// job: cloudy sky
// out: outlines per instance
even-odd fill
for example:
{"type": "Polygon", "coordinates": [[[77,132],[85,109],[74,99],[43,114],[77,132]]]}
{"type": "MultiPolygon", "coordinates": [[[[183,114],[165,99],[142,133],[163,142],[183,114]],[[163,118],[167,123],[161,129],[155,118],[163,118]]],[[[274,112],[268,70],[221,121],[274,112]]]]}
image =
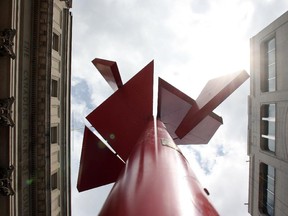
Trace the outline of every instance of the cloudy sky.
{"type": "MultiPolygon", "coordinates": [[[[124,83],[126,82],[149,62],[154,58],[155,70],[156,74],[193,98],[196,98],[208,80],[221,75],[244,69],[249,73],[249,39],[285,12],[288,8],[288,1],[283,0],[143,0],[83,0],[73,2],[73,52],[72,75],[72,123],[73,131],[71,135],[72,155],[72,211],[75,216],[96,216],[112,186],[110,185],[80,193],[76,191],[76,186],[85,120],[85,116],[112,94],[112,90],[96,70],[90,61],[96,57],[117,61],[118,66],[124,83]]],[[[224,122],[208,145],[196,146],[188,146],[182,149],[203,186],[209,189],[211,201],[222,216],[243,216],[247,215],[248,192],[248,157],[246,152],[247,116],[247,96],[249,92],[249,80],[243,85],[214,111],[223,118],[224,122]]]]}

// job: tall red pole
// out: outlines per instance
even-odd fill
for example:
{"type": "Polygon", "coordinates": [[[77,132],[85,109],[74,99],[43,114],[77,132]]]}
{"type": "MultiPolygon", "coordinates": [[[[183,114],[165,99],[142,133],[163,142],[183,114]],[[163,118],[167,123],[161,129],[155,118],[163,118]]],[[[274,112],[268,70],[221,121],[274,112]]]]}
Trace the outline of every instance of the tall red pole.
{"type": "Polygon", "coordinates": [[[135,215],[139,216],[144,215],[183,216],[219,215],[208,200],[203,188],[202,188],[187,161],[170,136],[163,123],[158,119],[155,125],[152,118],[148,123],[126,163],[126,165],[111,191],[99,215],[104,216],[120,216],[135,215]]]}

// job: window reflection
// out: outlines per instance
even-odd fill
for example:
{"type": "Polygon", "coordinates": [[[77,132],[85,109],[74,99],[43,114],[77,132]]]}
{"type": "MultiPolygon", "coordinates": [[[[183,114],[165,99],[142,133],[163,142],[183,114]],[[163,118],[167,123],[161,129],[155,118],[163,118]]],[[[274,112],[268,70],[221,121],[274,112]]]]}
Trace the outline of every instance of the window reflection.
{"type": "Polygon", "coordinates": [[[259,210],[266,215],[270,216],[274,216],[275,196],[275,168],[269,165],[262,163],[260,165],[259,188],[259,210]]]}
{"type": "Polygon", "coordinates": [[[263,57],[264,61],[262,77],[261,88],[263,92],[269,92],[276,91],[276,59],[275,38],[272,39],[268,41],[269,42],[264,43],[263,57]]]}
{"type": "Polygon", "coordinates": [[[275,108],[276,110],[275,104],[265,104],[267,105],[262,105],[261,110],[261,149],[263,150],[267,150],[271,152],[275,152],[275,138],[276,130],[275,123],[276,125],[275,116],[275,112],[276,114],[275,108]]]}

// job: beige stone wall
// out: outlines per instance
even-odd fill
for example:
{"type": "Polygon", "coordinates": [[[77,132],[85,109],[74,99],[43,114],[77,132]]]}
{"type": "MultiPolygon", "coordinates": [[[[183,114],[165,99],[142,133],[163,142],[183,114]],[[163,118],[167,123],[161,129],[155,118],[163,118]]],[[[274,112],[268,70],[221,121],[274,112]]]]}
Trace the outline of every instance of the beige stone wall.
{"type": "Polygon", "coordinates": [[[288,180],[288,158],[287,135],[288,123],[287,119],[288,113],[288,60],[288,12],[287,12],[251,39],[251,75],[250,79],[251,85],[251,89],[249,99],[249,121],[248,154],[250,158],[249,187],[249,212],[253,215],[260,215],[259,210],[259,184],[260,162],[273,166],[276,169],[275,172],[274,214],[278,216],[287,215],[288,209],[288,188],[287,184],[288,180]],[[275,153],[264,150],[261,146],[261,120],[260,109],[261,105],[275,103],[276,105],[276,115],[275,126],[276,130],[275,137],[275,153]],[[265,92],[261,91],[261,82],[263,82],[262,75],[265,71],[263,53],[263,46],[270,38],[275,38],[276,44],[276,91],[270,92],[265,92]]]}

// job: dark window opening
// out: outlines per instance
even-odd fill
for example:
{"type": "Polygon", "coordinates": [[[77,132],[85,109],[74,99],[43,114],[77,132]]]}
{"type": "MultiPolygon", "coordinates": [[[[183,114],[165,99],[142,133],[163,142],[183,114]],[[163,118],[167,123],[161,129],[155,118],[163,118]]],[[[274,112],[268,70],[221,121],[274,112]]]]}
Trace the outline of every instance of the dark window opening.
{"type": "Polygon", "coordinates": [[[51,89],[51,96],[54,97],[58,97],[58,81],[57,81],[53,79],[52,78],[51,89]]]}
{"type": "Polygon", "coordinates": [[[52,128],[51,126],[51,144],[58,143],[58,127],[57,126],[53,126],[52,128]]]}
{"type": "Polygon", "coordinates": [[[51,190],[54,190],[58,188],[58,173],[57,172],[55,173],[51,176],[51,190]]]}
{"type": "Polygon", "coordinates": [[[53,32],[53,34],[52,38],[53,36],[52,41],[52,47],[55,51],[59,52],[60,48],[60,38],[58,34],[57,36],[57,34],[53,32]]]}

